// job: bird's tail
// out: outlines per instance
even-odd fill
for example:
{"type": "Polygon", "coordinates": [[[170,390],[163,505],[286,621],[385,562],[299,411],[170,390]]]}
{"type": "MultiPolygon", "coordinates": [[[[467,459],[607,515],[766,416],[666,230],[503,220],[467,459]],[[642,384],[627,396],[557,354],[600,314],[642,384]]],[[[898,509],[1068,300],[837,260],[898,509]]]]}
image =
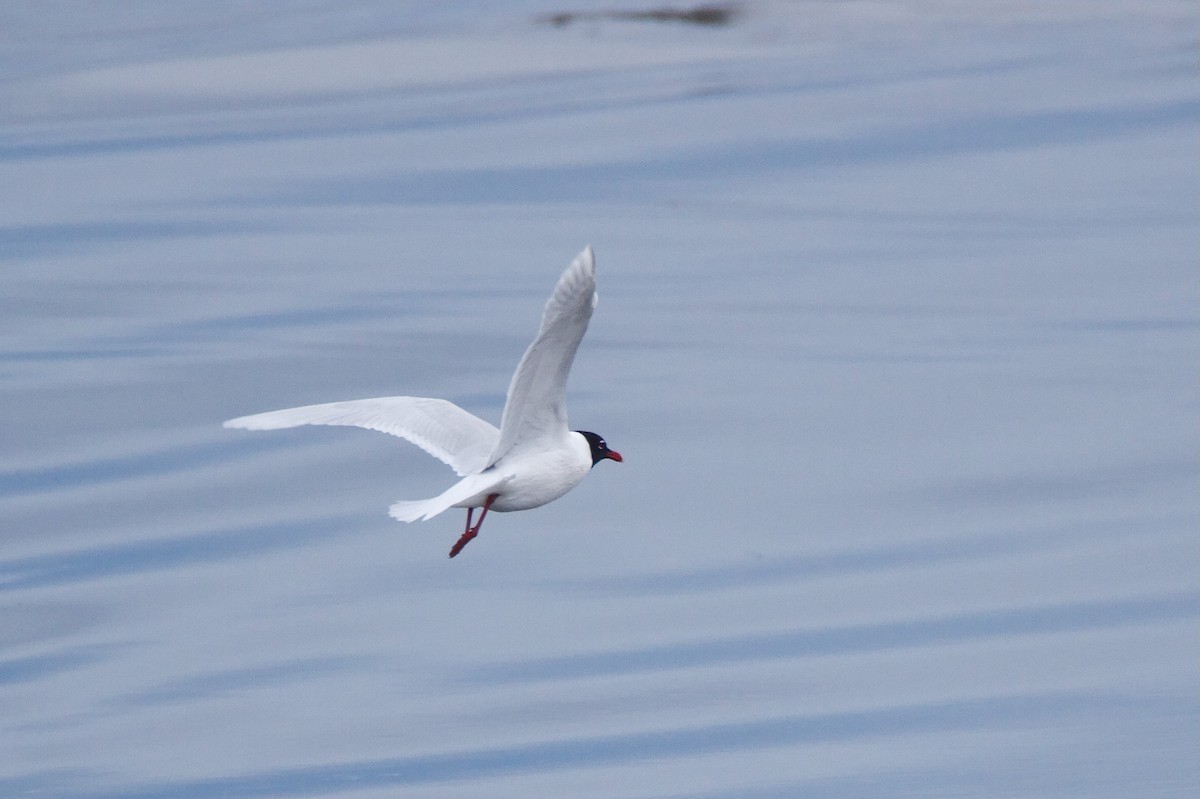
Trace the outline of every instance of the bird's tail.
{"type": "Polygon", "coordinates": [[[469,475],[452,486],[440,495],[430,499],[394,502],[389,509],[389,515],[398,521],[409,522],[429,519],[452,507],[481,507],[489,494],[494,493],[504,481],[493,472],[481,474],[469,475]]]}
{"type": "Polygon", "coordinates": [[[446,507],[434,507],[438,498],[420,500],[403,500],[394,502],[389,508],[389,515],[396,520],[404,522],[411,522],[431,518],[446,509],[446,507]]]}

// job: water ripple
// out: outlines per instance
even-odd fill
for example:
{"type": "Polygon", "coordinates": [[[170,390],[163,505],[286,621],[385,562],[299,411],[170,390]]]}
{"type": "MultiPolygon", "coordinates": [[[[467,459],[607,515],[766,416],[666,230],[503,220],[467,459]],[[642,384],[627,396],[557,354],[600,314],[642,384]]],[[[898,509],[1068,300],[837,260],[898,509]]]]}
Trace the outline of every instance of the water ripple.
{"type": "Polygon", "coordinates": [[[225,463],[248,455],[283,447],[284,442],[246,440],[230,440],[173,446],[165,446],[153,452],[140,452],[105,458],[95,458],[75,463],[57,463],[42,468],[18,469],[0,473],[0,499],[49,492],[59,493],[78,487],[160,475],[172,472],[187,471],[215,464],[225,463]]]}
{"type": "Polygon", "coordinates": [[[277,686],[333,673],[343,673],[366,662],[368,658],[348,656],[298,658],[286,661],[251,667],[205,673],[165,682],[147,690],[127,695],[123,700],[124,704],[143,706],[201,700],[263,685],[277,686]]]}
{"type": "Polygon", "coordinates": [[[342,535],[354,523],[346,517],[320,517],[307,520],[244,526],[165,539],[145,540],[0,561],[0,592],[43,587],[188,566],[195,567],[198,563],[234,559],[276,550],[296,547],[342,535]]]}
{"type": "MultiPolygon", "coordinates": [[[[638,763],[656,759],[687,757],[774,747],[929,733],[1024,727],[1041,722],[1085,724],[1100,716],[1114,716],[1136,702],[1132,699],[1090,696],[1076,693],[1048,693],[965,699],[959,701],[905,705],[871,710],[815,714],[637,732],[629,734],[570,738],[536,743],[263,771],[253,774],[188,781],[165,781],[107,791],[80,792],[79,799],[252,799],[256,797],[331,795],[339,791],[391,788],[501,776],[638,763]]],[[[1160,699],[1163,712],[1178,702],[1160,699]]],[[[1142,711],[1155,700],[1135,700],[1142,711]]]]}
{"type": "Polygon", "coordinates": [[[0,684],[10,684],[36,681],[61,672],[68,671],[94,663],[109,657],[116,647],[112,645],[85,645],[73,647],[53,654],[37,655],[0,660],[0,684]]]}
{"type": "Polygon", "coordinates": [[[467,672],[470,679],[490,683],[525,683],[538,681],[589,678],[717,665],[736,662],[877,652],[994,638],[1079,632],[1143,624],[1200,618],[1200,593],[1182,593],[1115,601],[1078,602],[948,615],[936,618],[789,631],[711,639],[695,642],[492,664],[467,672]]]}

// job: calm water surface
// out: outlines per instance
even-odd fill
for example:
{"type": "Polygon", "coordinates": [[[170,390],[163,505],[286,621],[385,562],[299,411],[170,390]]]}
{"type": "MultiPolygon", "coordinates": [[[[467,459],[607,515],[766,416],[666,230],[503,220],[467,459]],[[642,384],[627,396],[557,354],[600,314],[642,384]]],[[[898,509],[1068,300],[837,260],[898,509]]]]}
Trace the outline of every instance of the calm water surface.
{"type": "Polygon", "coordinates": [[[0,417],[0,795],[65,797],[534,796],[754,799],[801,796],[1186,797],[1200,792],[1200,491],[1197,132],[1195,9],[1187,2],[1007,5],[957,12],[940,4],[747,4],[732,24],[710,27],[585,16],[555,27],[540,15],[606,4],[473,3],[419,12],[365,0],[349,4],[271,3],[253,14],[234,4],[32,4],[0,26],[0,417]],[[601,301],[569,387],[573,425],[599,431],[627,457],[545,509],[496,517],[459,559],[445,558],[462,522],[456,513],[411,526],[387,518],[390,501],[437,494],[454,476],[410,445],[366,431],[316,428],[256,434],[221,429],[223,418],[306,403],[391,394],[442,396],[497,422],[508,380],[559,270],[589,241],[597,248],[601,301]]]}

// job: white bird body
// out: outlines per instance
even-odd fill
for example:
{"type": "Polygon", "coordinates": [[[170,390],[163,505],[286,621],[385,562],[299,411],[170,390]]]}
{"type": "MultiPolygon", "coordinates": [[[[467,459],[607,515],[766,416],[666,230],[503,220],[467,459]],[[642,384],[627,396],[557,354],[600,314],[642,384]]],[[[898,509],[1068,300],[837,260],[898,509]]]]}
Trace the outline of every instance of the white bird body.
{"type": "Polygon", "coordinates": [[[450,508],[481,508],[490,494],[498,495],[489,508],[493,511],[508,512],[536,508],[561,497],[581,482],[593,464],[589,444],[580,433],[571,432],[565,445],[538,452],[517,453],[480,473],[468,475],[437,497],[425,500],[395,502],[388,512],[395,519],[406,522],[431,518],[450,508]]]}
{"type": "Polygon", "coordinates": [[[391,517],[407,522],[431,518],[452,507],[468,509],[467,528],[451,553],[452,558],[476,533],[489,509],[503,512],[532,509],[557,499],[579,484],[594,464],[603,459],[623,460],[595,433],[568,430],[564,388],[576,352],[596,305],[594,257],[590,247],[584,249],[562,274],[546,306],[538,334],[525,353],[511,381],[499,429],[446,400],[416,397],[386,397],[311,405],[236,418],[223,423],[227,427],[255,430],[283,429],[307,424],[356,426],[388,433],[408,440],[452,467],[463,478],[436,498],[395,502],[389,509],[391,517]],[[473,509],[483,507],[478,525],[471,527],[473,509]]]}

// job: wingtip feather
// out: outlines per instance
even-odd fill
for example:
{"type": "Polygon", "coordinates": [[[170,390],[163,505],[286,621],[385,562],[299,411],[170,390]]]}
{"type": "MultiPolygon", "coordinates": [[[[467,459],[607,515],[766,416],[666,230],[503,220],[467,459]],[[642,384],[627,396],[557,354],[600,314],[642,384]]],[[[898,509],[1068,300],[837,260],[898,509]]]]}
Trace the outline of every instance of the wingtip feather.
{"type": "Polygon", "coordinates": [[[591,245],[587,244],[584,248],[576,257],[575,261],[579,264],[590,274],[594,275],[595,267],[595,262],[594,251],[591,245]]]}
{"type": "Polygon", "coordinates": [[[302,423],[286,420],[279,417],[280,412],[270,412],[266,413],[250,415],[227,420],[222,423],[222,427],[228,429],[239,429],[255,431],[280,429],[297,426],[302,423]]]}

